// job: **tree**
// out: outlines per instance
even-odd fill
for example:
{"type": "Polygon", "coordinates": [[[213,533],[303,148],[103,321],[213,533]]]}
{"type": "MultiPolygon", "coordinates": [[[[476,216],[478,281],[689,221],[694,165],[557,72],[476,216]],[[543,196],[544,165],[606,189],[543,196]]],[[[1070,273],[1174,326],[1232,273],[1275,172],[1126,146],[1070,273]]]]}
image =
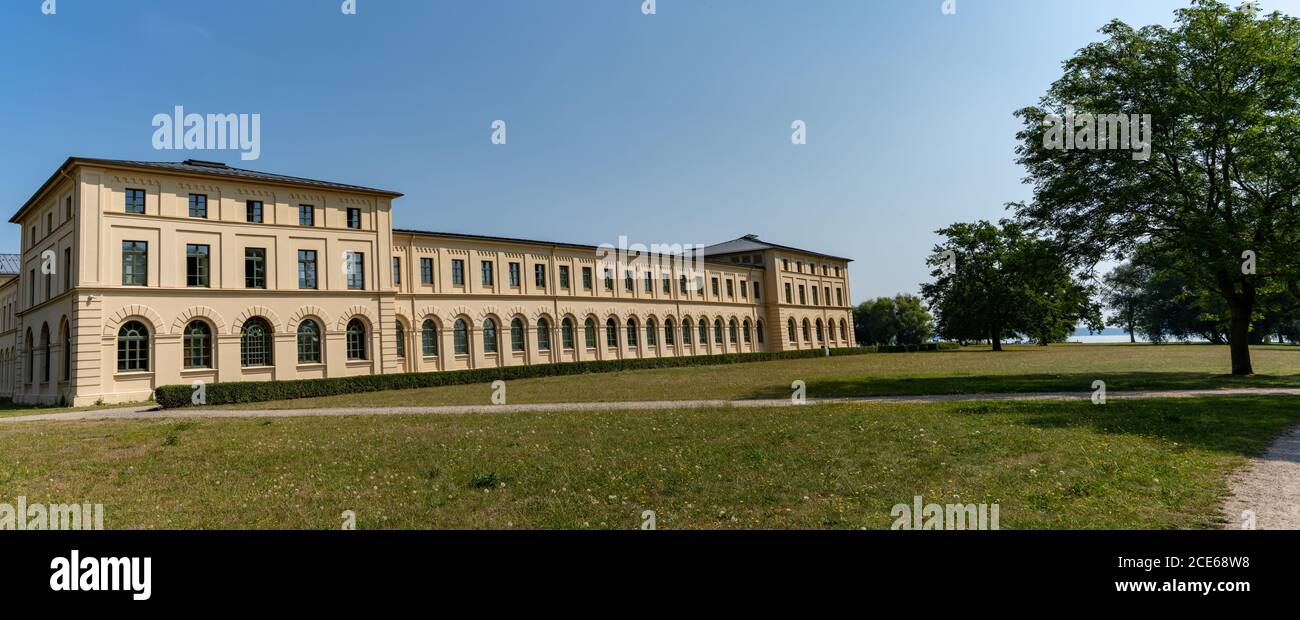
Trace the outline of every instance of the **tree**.
{"type": "Polygon", "coordinates": [[[859,343],[875,345],[894,345],[920,344],[930,339],[933,332],[933,318],[918,297],[912,295],[898,294],[893,298],[883,297],[860,304],[854,311],[855,332],[859,343]]]}
{"type": "Polygon", "coordinates": [[[1020,223],[1004,220],[997,225],[984,221],[954,224],[937,232],[947,240],[935,247],[935,254],[930,260],[936,281],[922,285],[922,294],[937,316],[936,326],[940,336],[957,341],[989,340],[995,351],[1002,351],[1002,340],[1021,335],[1031,336],[1043,344],[1063,339],[1080,320],[1100,327],[1100,309],[1091,299],[1094,287],[1075,278],[1055,243],[1033,236],[1020,223]],[[945,254],[950,252],[957,258],[956,269],[945,269],[945,254]]]}
{"type": "Polygon", "coordinates": [[[1130,336],[1130,342],[1135,343],[1139,323],[1144,311],[1144,286],[1149,279],[1149,273],[1140,265],[1130,262],[1119,266],[1104,277],[1103,300],[1113,311],[1107,318],[1108,324],[1120,327],[1130,336]]]}
{"type": "Polygon", "coordinates": [[[1196,289],[1214,291],[1228,309],[1232,373],[1253,374],[1248,343],[1252,319],[1260,294],[1295,283],[1300,259],[1300,75],[1300,20],[1276,13],[1264,17],[1250,4],[1235,10],[1216,0],[1194,0],[1191,7],[1176,12],[1176,26],[1133,28],[1116,19],[1101,30],[1107,39],[1087,46],[1064,64],[1064,73],[1037,105],[1016,112],[1023,122],[1018,153],[1033,186],[1033,201],[1015,206],[1021,219],[1057,239],[1072,256],[1093,261],[1126,257],[1139,245],[1151,242],[1180,257],[1176,270],[1196,289]],[[1043,126],[1049,112],[1076,112],[1066,128],[1075,146],[1093,150],[1065,150],[1043,126]],[[1150,114],[1146,133],[1116,117],[1099,118],[1093,114],[1150,114]]]}

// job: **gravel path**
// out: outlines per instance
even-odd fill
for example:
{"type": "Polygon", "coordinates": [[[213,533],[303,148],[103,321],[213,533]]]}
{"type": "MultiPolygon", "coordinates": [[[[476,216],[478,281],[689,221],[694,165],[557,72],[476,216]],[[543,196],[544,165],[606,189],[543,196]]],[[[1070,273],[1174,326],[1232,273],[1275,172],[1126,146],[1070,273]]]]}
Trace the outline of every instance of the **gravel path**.
{"type": "MultiPolygon", "coordinates": [[[[279,409],[257,410],[197,409],[162,410],[148,406],[20,416],[0,417],[0,424],[40,421],[69,421],[135,419],[225,418],[268,418],[330,416],[465,414],[480,413],[648,410],[733,407],[746,408],[796,407],[789,398],[764,400],[706,400],[495,405],[352,408],[279,409]]],[[[1060,401],[1089,400],[1092,393],[1055,393],[931,395],[826,399],[808,399],[806,404],[901,403],[972,402],[977,401],[1060,401]]],[[[1107,395],[1108,400],[1161,398],[1168,399],[1244,396],[1300,396],[1300,388],[1241,388],[1239,389],[1112,392],[1107,395]]]]}
{"type": "Polygon", "coordinates": [[[1251,529],[1248,511],[1254,515],[1253,529],[1286,530],[1300,529],[1300,428],[1278,439],[1263,456],[1252,460],[1250,466],[1237,473],[1230,482],[1233,495],[1225,504],[1224,513],[1228,529],[1251,529]]]}

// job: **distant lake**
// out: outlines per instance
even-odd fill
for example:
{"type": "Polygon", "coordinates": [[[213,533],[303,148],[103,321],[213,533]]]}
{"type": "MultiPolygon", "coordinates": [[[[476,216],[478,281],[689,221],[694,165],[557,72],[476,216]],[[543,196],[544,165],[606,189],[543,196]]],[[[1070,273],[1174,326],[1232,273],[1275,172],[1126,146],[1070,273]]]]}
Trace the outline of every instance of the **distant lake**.
{"type": "MultiPolygon", "coordinates": [[[[1075,334],[1068,339],[1069,343],[1092,344],[1119,343],[1130,343],[1130,337],[1126,332],[1119,328],[1108,328],[1099,334],[1091,334],[1087,328],[1083,327],[1076,330],[1075,334]]],[[[1149,343],[1149,339],[1144,338],[1141,334],[1136,334],[1136,342],[1141,343],[1149,343]]],[[[1196,339],[1187,342],[1205,342],[1204,340],[1196,339]]]]}

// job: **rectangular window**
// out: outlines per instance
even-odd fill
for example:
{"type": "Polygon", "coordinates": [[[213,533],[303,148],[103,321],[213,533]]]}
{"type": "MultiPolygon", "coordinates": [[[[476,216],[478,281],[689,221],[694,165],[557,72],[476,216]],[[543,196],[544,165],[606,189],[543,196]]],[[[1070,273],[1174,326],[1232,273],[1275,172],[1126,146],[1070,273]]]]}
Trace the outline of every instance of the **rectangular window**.
{"type": "Polygon", "coordinates": [[[742,280],[739,284],[740,292],[742,299],[748,299],[748,289],[747,282],[742,280]]]}
{"type": "MultiPolygon", "coordinates": [[[[36,270],[32,269],[29,273],[28,287],[29,299],[29,307],[35,306],[36,292],[37,286],[35,278],[36,270]]],[[[123,260],[125,268],[126,257],[125,251],[123,260]]],[[[30,371],[29,373],[29,381],[30,379],[30,371]]],[[[124,277],[124,284],[125,282],[125,275],[124,277]]]]}
{"type": "Polygon", "coordinates": [[[826,305],[831,305],[831,296],[830,287],[824,287],[824,296],[823,298],[826,305]]]}
{"type": "Polygon", "coordinates": [[[624,281],[625,287],[625,291],[630,292],[634,292],[634,285],[633,272],[630,270],[625,270],[625,276],[624,281]]]}
{"type": "Polygon", "coordinates": [[[559,284],[561,289],[568,289],[570,286],[570,271],[568,266],[559,266],[559,284]]]}
{"type": "Polygon", "coordinates": [[[508,270],[509,286],[517,288],[521,286],[521,267],[520,263],[512,262],[508,266],[508,270]]]}
{"type": "Polygon", "coordinates": [[[433,282],[433,262],[431,258],[420,258],[421,280],[422,284],[431,285],[433,282]]]}
{"type": "Polygon", "coordinates": [[[785,300],[785,304],[793,304],[792,295],[792,286],[789,282],[784,284],[785,300]]]}
{"type": "Polygon", "coordinates": [[[317,268],[317,252],[314,250],[298,250],[298,285],[300,289],[318,289],[317,268]]]}
{"type": "Polygon", "coordinates": [[[542,264],[536,264],[534,269],[535,273],[535,285],[539,288],[546,288],[547,284],[546,271],[546,265],[542,264]]]}
{"type": "Polygon", "coordinates": [[[122,241],[122,284],[130,286],[147,286],[147,269],[148,263],[147,250],[148,244],[144,241],[122,241]]]}
{"type": "Polygon", "coordinates": [[[313,205],[299,205],[299,214],[300,226],[309,227],[315,227],[315,211],[313,205]]]}
{"type": "Polygon", "coordinates": [[[835,291],[836,295],[836,306],[843,306],[843,298],[842,289],[836,287],[835,291]]]}
{"type": "Polygon", "coordinates": [[[491,261],[481,261],[481,284],[484,286],[494,286],[494,273],[493,269],[494,265],[491,261]]]}
{"type": "Polygon", "coordinates": [[[464,259],[453,259],[451,264],[452,272],[452,285],[462,286],[465,284],[464,271],[464,259]]]}
{"type": "Polygon", "coordinates": [[[45,293],[46,291],[45,300],[47,301],[52,298],[53,294],[53,273],[46,273],[44,278],[45,282],[45,293]]]}
{"type": "Polygon", "coordinates": [[[684,296],[688,296],[688,283],[686,275],[679,275],[679,291],[680,295],[684,296]]]}
{"type": "Polygon", "coordinates": [[[592,269],[589,267],[582,267],[582,283],[584,290],[591,290],[593,285],[593,278],[592,269]]]}
{"type": "Polygon", "coordinates": [[[760,286],[760,282],[753,282],[753,295],[755,300],[761,300],[760,286]]]}
{"type": "Polygon", "coordinates": [[[726,282],[727,297],[734,299],[735,293],[734,284],[733,280],[728,279],[726,282]]]}
{"type": "Polygon", "coordinates": [[[345,257],[346,263],[346,274],[347,288],[350,290],[365,290],[364,267],[364,254],[359,252],[348,252],[345,257]]]}
{"type": "Polygon", "coordinates": [[[264,206],[262,201],[248,200],[250,201],[246,201],[246,221],[252,223],[263,223],[264,219],[264,206]]]}
{"type": "Polygon", "coordinates": [[[644,292],[649,293],[653,293],[653,278],[651,273],[645,272],[643,275],[643,284],[644,292]]]}
{"type": "Polygon", "coordinates": [[[661,279],[661,290],[664,295],[668,295],[671,294],[671,277],[669,273],[663,272],[661,279]]]}
{"type": "Polygon", "coordinates": [[[401,261],[400,257],[392,257],[392,283],[395,285],[400,285],[402,272],[401,267],[401,261]]]}
{"type": "Polygon", "coordinates": [[[63,269],[64,279],[64,291],[71,290],[72,256],[72,252],[71,248],[66,248],[64,251],[64,265],[63,269]]]}
{"type": "Polygon", "coordinates": [[[53,211],[46,213],[47,235],[52,234],[55,228],[53,218],[53,211]]]}
{"type": "Polygon", "coordinates": [[[716,297],[720,297],[719,279],[716,276],[711,279],[711,286],[712,294],[716,297]]]}
{"type": "Polygon", "coordinates": [[[798,286],[799,300],[799,305],[807,305],[806,288],[803,284],[798,286]]]}
{"type": "Polygon", "coordinates": [[[813,305],[819,305],[818,287],[814,286],[811,289],[813,305]]]}
{"type": "Polygon", "coordinates": [[[145,199],[146,193],[144,189],[125,189],[125,211],[128,213],[136,213],[141,214],[145,213],[145,199]]]}
{"type": "Polygon", "coordinates": [[[73,200],[70,196],[65,199],[66,220],[72,220],[74,216],[73,209],[73,200]]]}
{"type": "Polygon", "coordinates": [[[203,194],[189,194],[189,198],[188,209],[189,217],[206,219],[208,216],[208,204],[207,206],[208,197],[203,194]]]}
{"type": "Polygon", "coordinates": [[[245,248],[245,287],[251,289],[264,289],[267,287],[266,278],[266,250],[263,248],[245,248]]]}
{"type": "Polygon", "coordinates": [[[782,260],[783,266],[783,270],[788,271],[790,270],[790,264],[788,259],[784,259],[782,260]]]}
{"type": "Polygon", "coordinates": [[[347,208],[347,227],[353,229],[361,229],[361,223],[360,208],[347,208]]]}
{"type": "Polygon", "coordinates": [[[186,244],[186,274],[188,287],[210,287],[210,265],[209,260],[210,246],[199,244],[186,244]]]}
{"type": "Polygon", "coordinates": [[[704,297],[705,293],[705,279],[702,275],[696,277],[695,288],[696,292],[699,297],[704,297]]]}
{"type": "Polygon", "coordinates": [[[608,291],[612,291],[614,287],[614,273],[613,269],[606,268],[604,272],[604,289],[608,291]]]}

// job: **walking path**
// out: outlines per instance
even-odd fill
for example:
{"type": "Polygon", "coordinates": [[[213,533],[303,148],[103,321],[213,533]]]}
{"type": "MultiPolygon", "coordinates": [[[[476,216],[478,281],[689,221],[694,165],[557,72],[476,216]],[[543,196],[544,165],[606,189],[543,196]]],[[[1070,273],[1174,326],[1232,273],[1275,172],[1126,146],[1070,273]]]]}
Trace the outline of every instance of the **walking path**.
{"type": "MultiPolygon", "coordinates": [[[[221,409],[184,409],[160,410],[152,405],[96,410],[4,417],[0,417],[0,424],[40,421],[61,421],[205,418],[272,418],[326,416],[418,415],[529,412],[611,411],[716,408],[768,408],[797,406],[789,399],[768,399],[764,400],[708,400],[559,403],[500,405],[434,406],[406,407],[235,410],[221,409]]],[[[817,399],[808,399],[805,404],[900,403],[924,403],[990,401],[1070,401],[1091,399],[1091,393],[1052,393],[931,395],[817,399]]],[[[1244,396],[1300,396],[1300,388],[1238,388],[1234,389],[1112,392],[1107,395],[1108,400],[1137,399],[1173,399],[1244,396]]]]}
{"type": "Polygon", "coordinates": [[[1300,529],[1300,429],[1282,437],[1262,456],[1252,460],[1250,465],[1236,474],[1230,482],[1233,496],[1225,503],[1224,514],[1228,529],[1249,529],[1292,530],[1300,529]],[[1253,523],[1248,523],[1253,515],[1253,523]]]}

